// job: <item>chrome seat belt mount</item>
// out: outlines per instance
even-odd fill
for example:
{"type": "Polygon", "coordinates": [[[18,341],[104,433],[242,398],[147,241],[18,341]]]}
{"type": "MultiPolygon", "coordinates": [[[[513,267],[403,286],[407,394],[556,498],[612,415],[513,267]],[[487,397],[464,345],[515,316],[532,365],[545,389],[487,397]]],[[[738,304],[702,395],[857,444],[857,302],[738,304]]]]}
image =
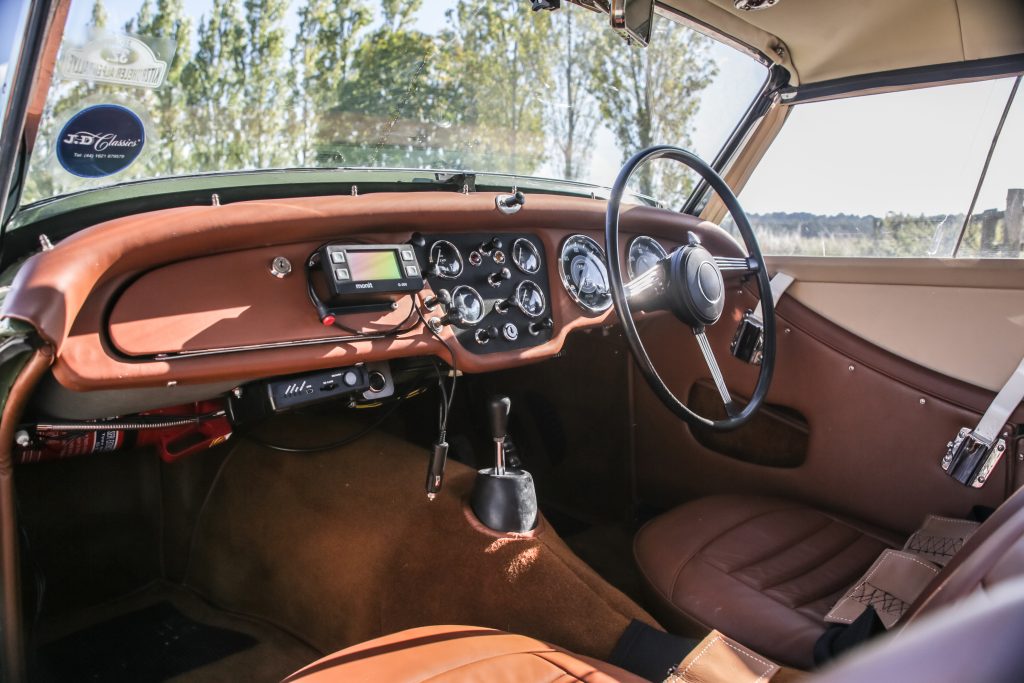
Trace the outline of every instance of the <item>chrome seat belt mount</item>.
{"type": "Polygon", "coordinates": [[[961,484],[975,488],[979,488],[983,486],[1002,457],[1006,449],[1005,439],[998,438],[993,442],[977,435],[974,430],[964,426],[959,432],[956,438],[947,444],[947,452],[941,463],[942,469],[961,484]]]}

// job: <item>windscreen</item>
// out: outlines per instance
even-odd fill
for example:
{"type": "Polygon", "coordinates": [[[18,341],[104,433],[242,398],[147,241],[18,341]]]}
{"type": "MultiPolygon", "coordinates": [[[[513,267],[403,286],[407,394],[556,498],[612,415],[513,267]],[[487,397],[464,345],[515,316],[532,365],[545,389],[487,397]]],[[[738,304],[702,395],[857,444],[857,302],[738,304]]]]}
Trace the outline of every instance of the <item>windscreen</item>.
{"type": "MultiPolygon", "coordinates": [[[[764,65],[661,14],[656,15],[650,48],[631,47],[609,25],[609,17],[565,2],[559,10],[534,12],[524,0],[73,0],[22,198],[23,203],[132,180],[263,169],[336,168],[444,169],[524,175],[611,185],[622,162],[644,146],[665,143],[687,146],[706,158],[714,156],[765,80],[764,65]]],[[[636,191],[673,202],[686,195],[693,183],[679,168],[640,174],[636,191]]]]}

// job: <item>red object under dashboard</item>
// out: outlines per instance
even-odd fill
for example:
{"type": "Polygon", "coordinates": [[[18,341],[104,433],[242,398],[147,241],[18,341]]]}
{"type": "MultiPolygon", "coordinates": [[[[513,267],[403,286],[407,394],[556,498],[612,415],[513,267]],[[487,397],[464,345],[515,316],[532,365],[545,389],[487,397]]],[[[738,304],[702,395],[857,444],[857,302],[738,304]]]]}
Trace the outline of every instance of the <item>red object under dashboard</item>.
{"type": "Polygon", "coordinates": [[[165,462],[173,462],[183,457],[209,449],[226,441],[232,435],[232,427],[225,413],[225,401],[219,400],[196,403],[156,410],[110,422],[110,428],[103,428],[103,422],[88,430],[38,429],[30,435],[26,445],[16,444],[13,455],[16,464],[23,464],[58,460],[96,453],[111,452],[127,448],[154,447],[165,462]],[[157,418],[177,418],[193,418],[187,424],[154,426],[145,428],[123,428],[125,424],[150,422],[157,418]]]}

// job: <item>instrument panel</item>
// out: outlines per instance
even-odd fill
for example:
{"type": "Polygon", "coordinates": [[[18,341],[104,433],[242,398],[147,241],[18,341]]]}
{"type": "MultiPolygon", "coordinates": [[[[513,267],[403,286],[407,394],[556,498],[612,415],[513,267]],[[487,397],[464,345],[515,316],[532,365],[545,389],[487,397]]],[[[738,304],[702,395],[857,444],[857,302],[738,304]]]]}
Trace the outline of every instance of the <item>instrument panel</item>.
{"type": "Polygon", "coordinates": [[[423,235],[413,240],[424,274],[436,296],[442,323],[451,325],[459,344],[472,353],[483,354],[523,349],[543,344],[552,338],[553,326],[548,275],[544,266],[544,245],[537,236],[527,234],[505,233],[471,233],[467,234],[423,235]]]}

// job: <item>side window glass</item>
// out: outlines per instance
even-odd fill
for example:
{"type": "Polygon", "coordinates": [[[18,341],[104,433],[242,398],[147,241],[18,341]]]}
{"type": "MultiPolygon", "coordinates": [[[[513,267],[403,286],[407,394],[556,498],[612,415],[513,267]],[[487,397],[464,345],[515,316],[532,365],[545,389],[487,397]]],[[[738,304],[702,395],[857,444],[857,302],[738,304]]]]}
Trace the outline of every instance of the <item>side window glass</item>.
{"type": "Polygon", "coordinates": [[[956,256],[963,258],[1024,258],[1024,86],[1020,86],[1012,102],[981,186],[974,209],[956,256]]]}
{"type": "MultiPolygon", "coordinates": [[[[739,196],[766,254],[835,257],[952,257],[995,132],[1015,80],[1001,79],[839,99],[795,106],[782,130],[739,196]]],[[[1013,158],[1012,145],[1022,150],[1019,129],[1013,137],[1008,120],[998,151],[1007,158],[993,161],[986,185],[1001,185],[982,194],[977,207],[988,207],[1010,182],[1010,167],[1016,164],[1015,188],[1021,185],[1021,154],[1013,158]]],[[[978,240],[974,236],[973,222],[961,256],[978,240]]],[[[1007,231],[1000,221],[993,230],[1000,240],[1007,231]]]]}

